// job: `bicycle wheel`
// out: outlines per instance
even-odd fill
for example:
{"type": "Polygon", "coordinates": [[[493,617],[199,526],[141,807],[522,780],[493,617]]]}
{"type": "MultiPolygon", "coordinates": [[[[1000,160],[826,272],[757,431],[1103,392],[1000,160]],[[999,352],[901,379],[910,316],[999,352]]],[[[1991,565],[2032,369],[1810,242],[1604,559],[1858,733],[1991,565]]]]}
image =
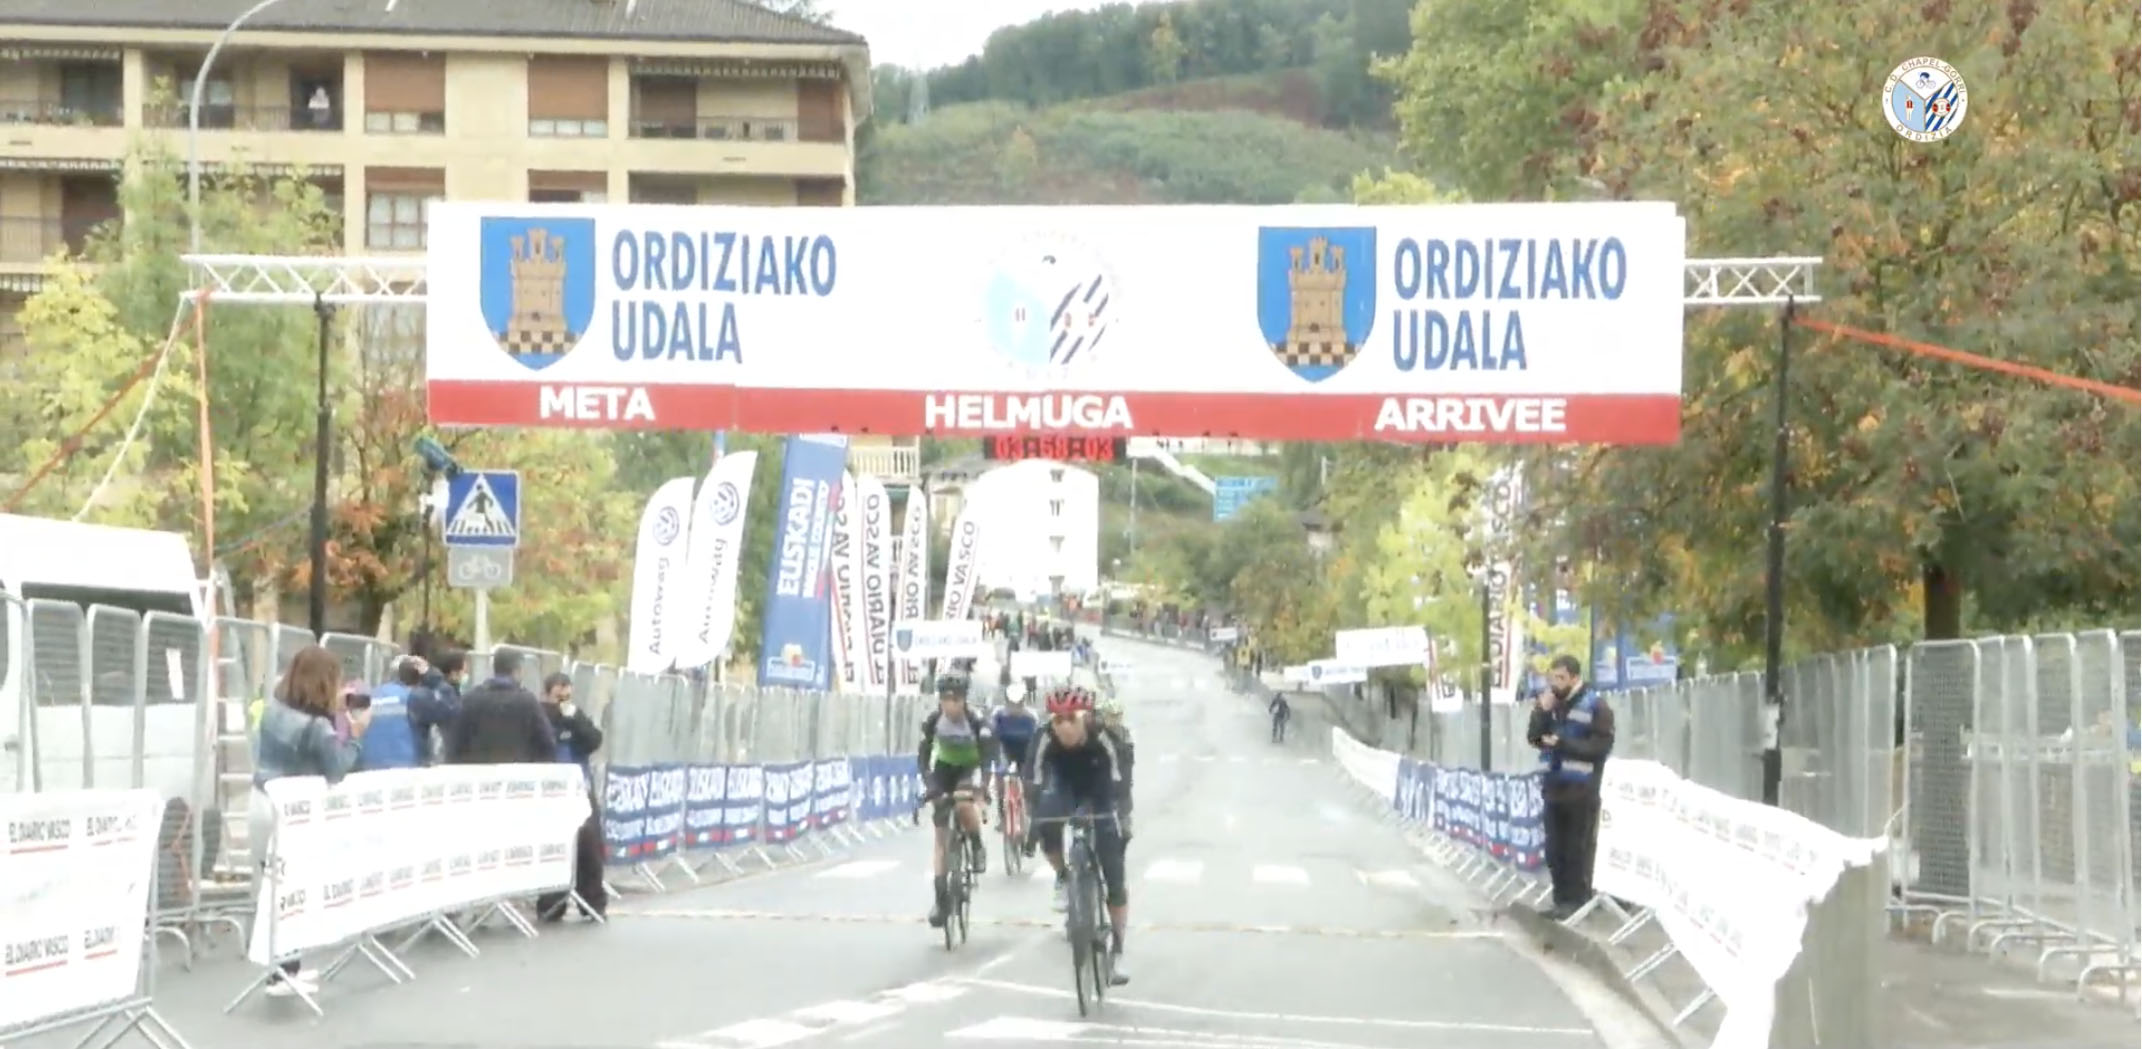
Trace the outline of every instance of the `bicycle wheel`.
{"type": "Polygon", "coordinates": [[[959,941],[962,945],[968,940],[972,893],[977,880],[970,866],[963,870],[959,880],[959,888],[956,906],[956,918],[958,925],[959,941]]]}
{"type": "Polygon", "coordinates": [[[1004,799],[1004,810],[1000,820],[1005,872],[1008,877],[1015,876],[1022,870],[1023,856],[1023,804],[1007,790],[1004,799]]]}
{"type": "Polygon", "coordinates": [[[1105,897],[1098,871],[1090,871],[1087,880],[1092,895],[1087,908],[1096,918],[1089,926],[1091,965],[1087,968],[1092,985],[1092,994],[1097,1007],[1103,1002],[1112,973],[1113,953],[1111,947],[1111,935],[1106,917],[1105,897]]]}
{"type": "Polygon", "coordinates": [[[1087,973],[1094,967],[1093,941],[1089,911],[1082,882],[1085,875],[1080,867],[1074,865],[1071,869],[1066,921],[1068,938],[1072,945],[1073,979],[1079,1016],[1086,1017],[1092,1004],[1097,1004],[1097,1000],[1089,1000],[1090,986],[1087,973]]]}
{"type": "Polygon", "coordinates": [[[958,913],[963,904],[962,878],[959,871],[957,866],[948,877],[946,907],[943,926],[943,936],[945,949],[949,952],[955,949],[956,944],[958,913]]]}

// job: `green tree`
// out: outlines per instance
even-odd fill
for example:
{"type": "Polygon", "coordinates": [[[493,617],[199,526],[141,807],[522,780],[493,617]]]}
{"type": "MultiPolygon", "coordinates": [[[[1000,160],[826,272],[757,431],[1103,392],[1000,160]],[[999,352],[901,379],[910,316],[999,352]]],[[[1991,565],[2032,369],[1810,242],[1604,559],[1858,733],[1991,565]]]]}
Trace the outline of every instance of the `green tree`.
{"type": "MultiPolygon", "coordinates": [[[[2011,8],[1730,8],[1676,0],[1637,6],[1518,12],[1481,4],[1421,8],[1413,53],[1392,68],[1407,153],[1482,199],[1591,190],[1681,201],[1693,255],[1823,254],[1828,259],[1820,317],[2131,387],[2142,377],[2137,357],[2136,132],[2132,112],[2101,100],[2133,95],[2137,27],[2111,4],[2073,0],[2011,8]],[[1878,103],[1887,65],[1866,58],[1863,41],[1916,40],[1910,51],[1953,58],[1980,102],[1950,140],[1909,143],[1889,130],[1878,103]],[[1544,137],[1482,133],[1488,117],[1555,132],[1544,137]],[[1776,56],[1763,76],[1749,77],[1745,55],[1776,56]],[[1461,109],[1492,97],[1493,115],[1461,109]]],[[[1805,336],[1793,371],[1788,639],[1799,648],[2131,616],[2137,604],[2136,428],[2132,411],[2090,397],[1884,349],[1805,336]]],[[[1725,666],[1754,655],[1760,636],[1767,440],[1774,329],[1771,319],[1725,312],[1690,317],[1683,438],[1674,448],[1594,450],[1534,507],[1563,549],[1593,551],[1599,583],[1649,611],[1682,610],[1725,666]]]]}
{"type": "MultiPolygon", "coordinates": [[[[595,650],[599,623],[618,621],[628,606],[637,519],[644,497],[619,488],[609,442],[571,431],[486,429],[471,432],[453,446],[456,457],[471,466],[511,466],[522,473],[522,532],[512,586],[492,593],[490,611],[492,635],[498,641],[614,658],[616,653],[595,650]]],[[[449,591],[434,603],[434,622],[451,636],[473,637],[473,602],[468,592],[449,591]]]]}
{"type": "Polygon", "coordinates": [[[1180,78],[1188,49],[1177,33],[1171,16],[1163,11],[1148,39],[1146,52],[1149,74],[1153,83],[1170,85],[1180,78]]]}
{"type": "MultiPolygon", "coordinates": [[[[191,286],[180,254],[188,236],[188,211],[178,164],[160,139],[145,139],[131,154],[117,196],[126,221],[99,229],[80,258],[54,260],[45,287],[28,301],[22,315],[31,352],[20,368],[25,384],[0,389],[0,419],[37,419],[37,434],[0,450],[11,461],[0,473],[28,473],[57,449],[57,441],[87,425],[97,406],[120,389],[148,357],[170,344],[152,407],[106,504],[90,507],[88,519],[138,524],[200,535],[198,399],[201,395],[191,311],[180,310],[181,294],[191,286]]],[[[272,530],[311,502],[313,383],[291,379],[315,374],[315,321],[308,311],[236,307],[218,310],[211,301],[206,310],[207,396],[213,426],[216,522],[219,537],[249,536],[272,530]]],[[[279,254],[327,251],[336,244],[339,218],[316,186],[299,178],[268,178],[241,170],[209,181],[198,217],[209,251],[279,254]]],[[[76,455],[24,505],[31,512],[72,516],[105,471],[150,384],[142,384],[84,439],[84,452],[76,455]]],[[[264,578],[292,581],[291,571],[304,562],[302,543],[259,543],[230,559],[234,579],[243,584],[264,578]]],[[[347,390],[347,359],[332,359],[331,387],[347,390]]]]}

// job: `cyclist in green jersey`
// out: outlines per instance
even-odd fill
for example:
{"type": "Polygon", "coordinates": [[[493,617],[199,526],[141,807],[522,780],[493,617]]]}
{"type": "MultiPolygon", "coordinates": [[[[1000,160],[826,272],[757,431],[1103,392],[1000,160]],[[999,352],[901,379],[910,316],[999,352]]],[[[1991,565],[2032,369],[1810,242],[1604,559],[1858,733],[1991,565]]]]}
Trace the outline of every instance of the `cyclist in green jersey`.
{"type": "Polygon", "coordinates": [[[949,674],[938,678],[939,709],[924,719],[917,761],[925,780],[925,803],[933,803],[933,906],[928,920],[934,928],[942,925],[947,915],[949,893],[947,860],[952,818],[955,806],[963,839],[972,852],[972,863],[977,873],[986,869],[986,851],[980,846],[980,808],[975,802],[987,800],[981,772],[995,742],[986,721],[967,706],[969,683],[963,675],[949,674]],[[949,805],[946,801],[964,790],[974,795],[949,805]]]}

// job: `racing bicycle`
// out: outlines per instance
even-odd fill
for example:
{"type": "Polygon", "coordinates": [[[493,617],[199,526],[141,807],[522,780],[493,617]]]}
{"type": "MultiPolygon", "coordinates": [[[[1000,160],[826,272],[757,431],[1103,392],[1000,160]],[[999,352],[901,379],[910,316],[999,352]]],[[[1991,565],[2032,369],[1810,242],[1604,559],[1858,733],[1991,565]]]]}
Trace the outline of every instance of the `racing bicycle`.
{"type": "Polygon", "coordinates": [[[1004,860],[1004,869],[1007,876],[1015,876],[1020,873],[1025,855],[1025,843],[1028,831],[1024,793],[1023,770],[1009,771],[999,774],[998,805],[1004,860]]]}
{"type": "Polygon", "coordinates": [[[1035,822],[1065,822],[1068,826],[1065,856],[1067,875],[1066,933],[1072,947],[1074,988],[1081,1018],[1100,1008],[1113,975],[1113,937],[1106,906],[1107,892],[1094,833],[1096,823],[1118,819],[1113,812],[1096,814],[1089,811],[1035,822]]]}
{"type": "MultiPolygon", "coordinates": [[[[967,941],[971,916],[971,900],[977,881],[977,858],[984,847],[978,834],[959,827],[956,815],[949,821],[951,836],[947,842],[947,905],[943,930],[945,949],[950,951],[967,941]]],[[[973,801],[972,791],[960,790],[948,795],[926,795],[916,810],[917,821],[923,807],[934,805],[941,808],[973,801]]]]}

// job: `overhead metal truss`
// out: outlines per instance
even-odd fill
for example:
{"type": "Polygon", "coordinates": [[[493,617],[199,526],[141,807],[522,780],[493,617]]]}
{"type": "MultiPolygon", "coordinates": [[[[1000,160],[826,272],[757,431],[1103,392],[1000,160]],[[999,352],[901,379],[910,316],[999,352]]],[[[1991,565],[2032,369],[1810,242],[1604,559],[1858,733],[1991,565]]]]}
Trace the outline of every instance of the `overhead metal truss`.
{"type": "Polygon", "coordinates": [[[1814,277],[1824,262],[1820,257],[1773,257],[1767,258],[1693,259],[1684,262],[1684,304],[1690,306],[1782,305],[1789,301],[1807,303],[1820,301],[1814,277]]]}
{"type": "MultiPolygon", "coordinates": [[[[394,304],[421,305],[427,300],[426,261],[423,257],[185,255],[196,289],[188,295],[208,294],[211,302],[268,305],[310,305],[320,301],[333,305],[394,304]]],[[[1699,307],[1782,305],[1790,299],[1804,304],[1820,301],[1814,279],[1824,260],[1818,257],[1687,259],[1684,270],[1684,304],[1699,307]]]]}

